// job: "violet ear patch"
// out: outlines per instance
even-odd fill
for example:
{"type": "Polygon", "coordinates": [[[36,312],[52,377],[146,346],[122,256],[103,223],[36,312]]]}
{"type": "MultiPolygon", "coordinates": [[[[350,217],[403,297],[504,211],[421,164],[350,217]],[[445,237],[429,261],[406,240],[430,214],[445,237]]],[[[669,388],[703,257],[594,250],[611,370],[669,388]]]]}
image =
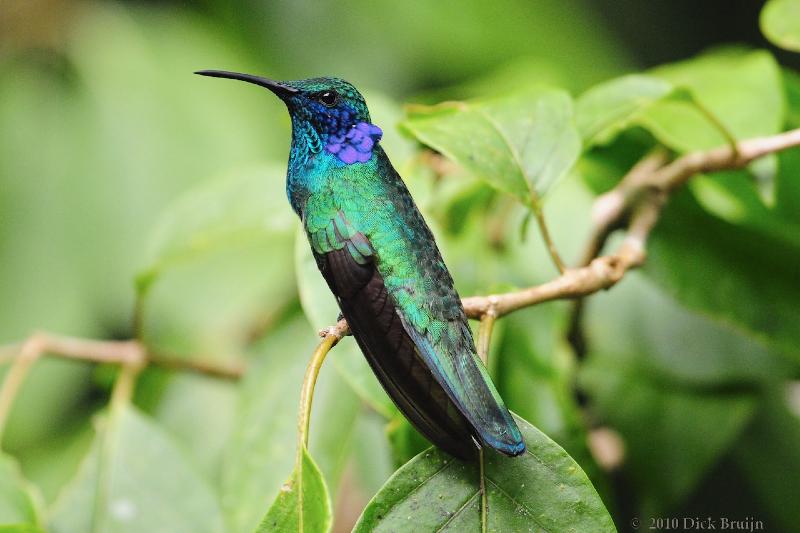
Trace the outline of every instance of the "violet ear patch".
{"type": "Polygon", "coordinates": [[[374,147],[380,140],[382,136],[382,131],[378,126],[365,122],[359,122],[342,135],[331,135],[328,139],[326,146],[327,151],[336,154],[339,159],[346,164],[352,164],[356,162],[366,162],[371,158],[374,147]]]}

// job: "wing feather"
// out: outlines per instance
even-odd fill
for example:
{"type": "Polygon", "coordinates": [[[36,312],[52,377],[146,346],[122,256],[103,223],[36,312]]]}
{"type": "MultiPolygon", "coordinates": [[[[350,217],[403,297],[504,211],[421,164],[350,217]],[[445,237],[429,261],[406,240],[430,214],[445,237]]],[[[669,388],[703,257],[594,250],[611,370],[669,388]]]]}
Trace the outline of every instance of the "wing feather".
{"type": "MultiPolygon", "coordinates": [[[[438,446],[452,454],[465,458],[474,457],[473,437],[507,455],[518,455],[526,450],[521,435],[476,353],[467,321],[448,273],[445,280],[446,287],[436,287],[447,292],[447,303],[451,303],[455,294],[455,308],[433,300],[423,313],[418,305],[402,305],[416,295],[413,287],[387,288],[378,255],[365,235],[355,229],[340,210],[324,228],[308,235],[319,266],[372,369],[392,399],[417,429],[438,446]]],[[[439,256],[437,267],[445,268],[439,256]]]]}

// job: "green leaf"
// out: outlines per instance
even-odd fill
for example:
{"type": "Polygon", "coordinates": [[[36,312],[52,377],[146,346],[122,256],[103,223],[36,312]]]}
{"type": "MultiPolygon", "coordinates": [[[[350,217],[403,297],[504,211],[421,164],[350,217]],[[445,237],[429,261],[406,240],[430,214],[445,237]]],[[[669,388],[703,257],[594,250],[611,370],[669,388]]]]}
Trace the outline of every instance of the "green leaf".
{"type": "Polygon", "coordinates": [[[278,496],[275,500],[258,528],[256,533],[324,533],[329,530],[332,520],[330,500],[324,480],[317,466],[308,453],[307,449],[303,446],[301,461],[286,484],[282,487],[278,496]]]}
{"type": "Polygon", "coordinates": [[[792,356],[795,361],[800,361],[800,316],[797,312],[797,303],[800,299],[800,286],[797,282],[797,267],[800,263],[800,248],[795,243],[742,226],[731,224],[706,214],[686,191],[674,196],[652,234],[644,271],[687,307],[704,312],[742,328],[769,346],[792,356]]]}
{"type": "Polygon", "coordinates": [[[710,121],[705,111],[713,115],[737,140],[776,133],[781,129],[784,120],[785,106],[781,76],[778,64],[767,51],[718,50],[692,59],[656,68],[649,73],[681,90],[674,97],[655,102],[642,111],[638,122],[648,129],[663,143],[680,152],[717,147],[727,142],[717,125],[710,121]]]}
{"type": "Polygon", "coordinates": [[[515,196],[526,205],[539,201],[554,184],[570,170],[580,153],[580,137],[573,123],[572,100],[566,92],[552,89],[537,88],[502,98],[461,102],[448,102],[433,106],[412,106],[408,108],[408,117],[401,125],[421,142],[455,161],[474,174],[499,189],[515,196]]]}
{"type": "Polygon", "coordinates": [[[185,532],[220,532],[224,530],[222,512],[213,491],[205,479],[199,476],[178,448],[165,433],[148,418],[131,406],[121,406],[104,421],[92,448],[84,460],[74,480],[69,484],[56,503],[50,518],[49,529],[54,532],[112,531],[117,532],[162,531],[185,532]]]}
{"type": "Polygon", "coordinates": [[[297,315],[278,328],[251,349],[255,355],[242,382],[237,416],[232,437],[227,448],[223,462],[221,486],[222,501],[229,528],[233,532],[251,532],[263,516],[266,504],[277,496],[279,488],[293,468],[296,447],[297,407],[306,363],[314,349],[317,339],[301,315],[297,315]]]}
{"type": "Polygon", "coordinates": [[[285,202],[283,171],[278,165],[235,172],[222,179],[203,184],[188,192],[164,213],[152,233],[147,261],[148,265],[138,277],[142,338],[151,350],[175,356],[193,356],[199,358],[220,360],[237,356],[254,335],[262,332],[295,296],[292,265],[275,259],[290,256],[295,222],[285,202]]]}
{"type": "Polygon", "coordinates": [[[37,500],[32,487],[23,477],[15,460],[8,456],[0,454],[0,525],[16,524],[25,525],[31,527],[38,526],[40,520],[37,500]]]}
{"type": "MultiPolygon", "coordinates": [[[[318,269],[314,259],[305,233],[301,227],[297,229],[295,241],[295,265],[298,288],[303,309],[308,319],[318,331],[334,325],[340,311],[334,298],[318,269]]],[[[359,396],[373,408],[388,419],[392,417],[396,409],[375,376],[354,340],[348,337],[339,342],[336,348],[329,356],[336,368],[359,396]]]]}
{"type": "MultiPolygon", "coordinates": [[[[584,329],[591,348],[601,354],[613,355],[616,363],[626,367],[632,365],[661,383],[696,387],[755,386],[790,375],[793,367],[778,351],[771,350],[751,334],[723,320],[716,319],[705,312],[697,312],[683,306],[640,272],[631,272],[611,291],[597,294],[586,303],[584,329]]],[[[701,287],[694,285],[694,291],[702,291],[701,287]]]]}
{"type": "Polygon", "coordinates": [[[763,8],[760,15],[760,26],[763,33],[773,44],[782,48],[796,52],[800,52],[800,0],[770,0],[763,8]]]}
{"type": "Polygon", "coordinates": [[[149,237],[146,266],[137,277],[137,288],[140,293],[145,293],[163,271],[173,265],[208,253],[216,248],[228,246],[234,241],[245,241],[258,238],[264,234],[287,233],[293,229],[293,222],[283,194],[283,167],[275,165],[267,167],[258,167],[230,174],[221,179],[202,184],[185,194],[162,214],[149,237]]]}
{"type": "Polygon", "coordinates": [[[641,111],[655,102],[671,93],[674,89],[673,85],[667,81],[649,75],[635,74],[618,78],[601,84],[588,90],[577,99],[575,109],[576,123],[586,146],[594,144],[605,144],[634,122],[641,111]]]}
{"type": "MultiPolygon", "coordinates": [[[[253,353],[248,370],[242,382],[238,408],[232,436],[227,447],[221,470],[221,494],[229,531],[236,533],[252,532],[264,515],[266,503],[274,500],[287,476],[293,469],[296,452],[297,424],[297,411],[305,367],[319,339],[300,312],[296,313],[251,349],[253,353]]],[[[360,403],[332,366],[325,364],[321,370],[315,391],[311,422],[310,448],[329,482],[335,487],[344,465],[345,458],[350,452],[349,440],[355,425],[360,403]]]]}
{"type": "MultiPolygon", "coordinates": [[[[511,459],[489,452],[486,457],[485,472],[488,501],[488,523],[490,531],[526,531],[534,527],[548,531],[616,531],[612,520],[595,490],[584,473],[565,451],[529,423],[516,417],[528,448],[525,455],[511,459]]],[[[355,532],[420,530],[425,531],[480,531],[481,515],[478,465],[457,460],[435,448],[431,448],[416,457],[396,472],[366,507],[355,528],[355,532]]]]}

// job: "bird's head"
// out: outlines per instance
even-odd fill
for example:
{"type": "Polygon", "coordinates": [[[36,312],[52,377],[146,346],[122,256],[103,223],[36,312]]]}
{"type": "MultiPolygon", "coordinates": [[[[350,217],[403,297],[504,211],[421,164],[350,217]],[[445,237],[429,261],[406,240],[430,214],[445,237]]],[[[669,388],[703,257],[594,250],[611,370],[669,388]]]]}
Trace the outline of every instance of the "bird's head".
{"type": "Polygon", "coordinates": [[[348,82],[342,79],[326,77],[292,81],[276,81],[252,75],[225,71],[206,70],[195,72],[200,75],[239,80],[265,87],[279,97],[286,105],[292,119],[294,142],[304,144],[313,154],[324,150],[336,155],[345,164],[369,161],[373,149],[382,136],[382,131],[370,122],[369,112],[363,96],[348,82]]]}

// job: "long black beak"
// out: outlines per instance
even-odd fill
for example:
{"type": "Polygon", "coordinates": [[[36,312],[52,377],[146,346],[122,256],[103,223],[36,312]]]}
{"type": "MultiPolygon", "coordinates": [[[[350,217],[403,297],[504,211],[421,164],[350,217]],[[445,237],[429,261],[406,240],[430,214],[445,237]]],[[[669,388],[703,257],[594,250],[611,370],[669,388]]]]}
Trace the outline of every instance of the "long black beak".
{"type": "Polygon", "coordinates": [[[258,85],[268,89],[280,97],[285,97],[300,92],[296,88],[265,78],[253,75],[226,71],[210,70],[195,71],[195,74],[212,77],[223,78],[238,80],[258,85]]]}

